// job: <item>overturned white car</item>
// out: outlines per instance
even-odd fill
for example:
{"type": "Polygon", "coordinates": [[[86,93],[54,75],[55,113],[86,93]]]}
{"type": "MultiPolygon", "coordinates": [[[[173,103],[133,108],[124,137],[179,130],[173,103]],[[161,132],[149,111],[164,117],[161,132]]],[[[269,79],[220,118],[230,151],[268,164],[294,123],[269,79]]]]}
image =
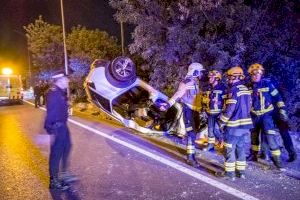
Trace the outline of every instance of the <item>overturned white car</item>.
{"type": "Polygon", "coordinates": [[[167,101],[168,97],[162,93],[156,90],[147,83],[136,77],[136,67],[132,60],[126,57],[118,57],[111,61],[97,59],[92,63],[91,70],[86,79],[84,84],[88,99],[103,111],[115,119],[121,122],[125,126],[147,134],[175,134],[181,137],[185,135],[185,128],[182,115],[182,104],[176,103],[166,112],[162,112],[158,109],[160,104],[167,101]]]}

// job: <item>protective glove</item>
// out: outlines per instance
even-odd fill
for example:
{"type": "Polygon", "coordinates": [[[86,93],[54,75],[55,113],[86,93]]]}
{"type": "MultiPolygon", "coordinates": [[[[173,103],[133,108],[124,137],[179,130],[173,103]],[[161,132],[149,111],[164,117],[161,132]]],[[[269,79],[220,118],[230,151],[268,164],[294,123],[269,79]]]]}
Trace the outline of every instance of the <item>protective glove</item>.
{"type": "Polygon", "coordinates": [[[280,109],[279,112],[280,116],[279,114],[280,119],[284,121],[288,121],[288,116],[286,110],[280,109]]]}
{"type": "Polygon", "coordinates": [[[217,123],[219,127],[220,132],[223,133],[224,133],[225,126],[224,122],[223,124],[220,120],[217,120],[217,123]]]}
{"type": "Polygon", "coordinates": [[[168,103],[161,103],[159,106],[159,110],[164,112],[168,110],[170,108],[170,104],[168,103]]]}

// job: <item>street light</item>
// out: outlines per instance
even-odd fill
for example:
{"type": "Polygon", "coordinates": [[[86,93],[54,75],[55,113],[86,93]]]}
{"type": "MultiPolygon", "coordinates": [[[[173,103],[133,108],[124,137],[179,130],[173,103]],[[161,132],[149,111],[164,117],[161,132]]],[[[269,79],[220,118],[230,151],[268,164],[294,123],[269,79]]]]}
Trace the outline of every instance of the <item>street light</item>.
{"type": "Polygon", "coordinates": [[[13,71],[12,70],[11,68],[6,67],[2,69],[2,74],[5,75],[11,75],[13,71]]]}

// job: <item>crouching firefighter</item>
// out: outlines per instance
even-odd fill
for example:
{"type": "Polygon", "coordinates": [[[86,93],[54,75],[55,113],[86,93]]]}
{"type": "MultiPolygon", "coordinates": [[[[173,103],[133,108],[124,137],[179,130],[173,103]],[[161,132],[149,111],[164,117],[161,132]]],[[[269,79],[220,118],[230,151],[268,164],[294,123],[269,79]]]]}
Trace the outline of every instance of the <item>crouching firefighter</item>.
{"type": "Polygon", "coordinates": [[[222,78],[222,76],[220,72],[216,70],[213,70],[208,73],[209,82],[210,86],[206,92],[205,93],[207,100],[205,108],[205,110],[208,116],[208,146],[203,150],[208,151],[213,151],[216,140],[217,139],[219,143],[223,143],[223,138],[222,133],[221,133],[217,124],[217,119],[223,107],[223,105],[225,94],[225,86],[221,83],[220,82],[222,78]]]}
{"type": "Polygon", "coordinates": [[[243,71],[241,67],[237,66],[230,69],[227,72],[228,91],[226,96],[225,105],[223,110],[218,120],[221,129],[224,130],[225,148],[225,177],[234,180],[235,178],[235,173],[237,173],[237,176],[241,178],[245,178],[246,159],[245,148],[245,142],[247,135],[251,132],[248,130],[253,127],[251,118],[250,114],[251,102],[251,94],[247,87],[240,82],[245,78],[243,71]]]}
{"type": "Polygon", "coordinates": [[[187,144],[186,148],[187,152],[187,163],[192,166],[199,167],[199,165],[195,158],[195,142],[197,129],[199,128],[200,122],[200,117],[199,113],[201,108],[201,104],[199,84],[199,79],[203,76],[202,72],[206,69],[199,63],[193,63],[189,65],[187,74],[184,80],[180,82],[179,86],[177,90],[174,95],[170,98],[168,102],[160,107],[160,111],[165,111],[175,103],[179,100],[183,103],[183,117],[185,125],[187,136],[187,144]]]}
{"type": "Polygon", "coordinates": [[[271,81],[266,79],[261,79],[264,73],[264,69],[262,65],[256,63],[249,66],[248,72],[251,76],[251,81],[249,85],[252,95],[252,101],[251,113],[254,124],[254,127],[251,131],[251,147],[250,156],[246,159],[253,161],[257,161],[260,148],[260,143],[259,139],[260,134],[262,134],[261,138],[265,138],[267,145],[268,145],[272,155],[272,160],[274,164],[278,169],[282,168],[280,156],[281,154],[280,149],[275,137],[275,127],[274,122],[272,118],[274,106],[277,106],[283,118],[286,118],[285,106],[279,93],[271,81]]]}

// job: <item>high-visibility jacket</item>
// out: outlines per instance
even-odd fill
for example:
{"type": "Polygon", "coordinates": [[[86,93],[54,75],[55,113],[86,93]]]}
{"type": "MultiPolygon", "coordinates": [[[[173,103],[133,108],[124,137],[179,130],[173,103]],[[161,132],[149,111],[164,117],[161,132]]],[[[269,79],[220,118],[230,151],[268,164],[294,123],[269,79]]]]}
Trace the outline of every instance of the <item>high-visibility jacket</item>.
{"type": "Polygon", "coordinates": [[[259,116],[272,111],[273,109],[274,111],[274,105],[279,111],[280,112],[285,112],[285,105],[279,92],[275,87],[271,80],[267,79],[262,79],[261,81],[256,83],[252,81],[249,85],[249,88],[252,95],[252,104],[251,113],[255,115],[255,116],[259,116]]]}
{"type": "Polygon", "coordinates": [[[225,87],[223,84],[219,83],[218,84],[214,86],[210,86],[204,95],[204,100],[203,104],[205,105],[205,111],[209,114],[217,114],[221,113],[223,106],[225,96],[225,87]]]}
{"type": "Polygon", "coordinates": [[[199,83],[198,79],[190,77],[186,77],[185,80],[180,83],[178,89],[174,95],[169,99],[169,105],[172,106],[176,101],[181,100],[181,102],[188,106],[191,109],[196,111],[200,111],[201,109],[201,96],[199,87],[199,83]]]}
{"type": "Polygon", "coordinates": [[[239,81],[239,82],[233,84],[228,90],[227,97],[226,97],[224,109],[221,114],[219,118],[219,122],[223,124],[225,124],[226,128],[241,129],[249,129],[253,128],[252,120],[251,117],[250,113],[251,103],[251,94],[248,88],[239,81]]]}

